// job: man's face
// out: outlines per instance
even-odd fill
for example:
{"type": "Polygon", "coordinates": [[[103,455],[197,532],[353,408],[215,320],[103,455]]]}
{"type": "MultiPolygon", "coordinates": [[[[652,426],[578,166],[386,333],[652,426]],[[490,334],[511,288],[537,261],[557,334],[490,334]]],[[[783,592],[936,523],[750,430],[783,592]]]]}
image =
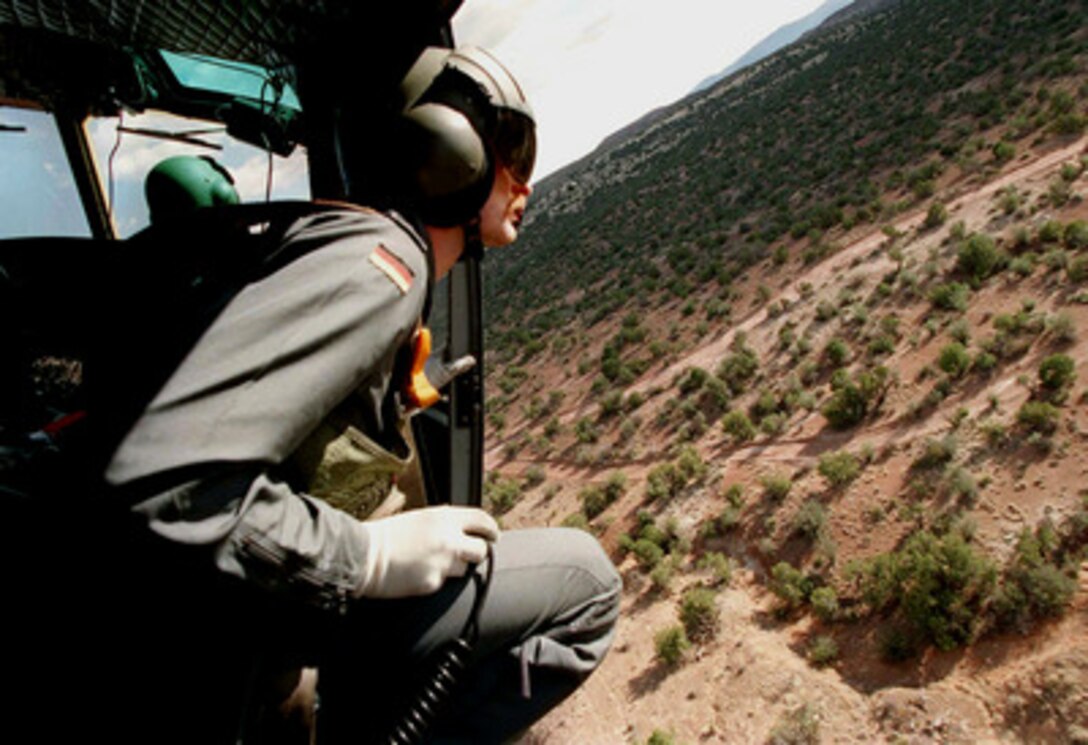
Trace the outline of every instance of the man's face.
{"type": "Polygon", "coordinates": [[[485,246],[494,248],[509,245],[517,238],[518,230],[527,205],[528,198],[532,191],[531,185],[519,183],[512,175],[508,168],[500,164],[497,168],[490,195],[480,214],[480,231],[482,240],[485,246]]]}

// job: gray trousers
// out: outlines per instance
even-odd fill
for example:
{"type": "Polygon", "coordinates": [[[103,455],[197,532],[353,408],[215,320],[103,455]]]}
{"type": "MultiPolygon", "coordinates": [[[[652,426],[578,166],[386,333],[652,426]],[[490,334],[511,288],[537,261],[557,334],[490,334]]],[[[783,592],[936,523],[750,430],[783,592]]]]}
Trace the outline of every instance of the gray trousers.
{"type": "MultiPolygon", "coordinates": [[[[612,643],[620,603],[621,581],[613,565],[594,538],[581,531],[561,527],[504,532],[495,546],[493,574],[479,613],[479,634],[472,651],[469,665],[452,688],[450,702],[430,729],[428,742],[502,743],[533,723],[573,691],[597,667],[612,643]]],[[[318,729],[319,743],[359,742],[382,738],[382,729],[401,717],[435,673],[432,666],[444,644],[460,636],[467,626],[482,583],[471,576],[452,580],[434,595],[393,601],[363,600],[344,620],[343,631],[320,663],[318,729]]]]}

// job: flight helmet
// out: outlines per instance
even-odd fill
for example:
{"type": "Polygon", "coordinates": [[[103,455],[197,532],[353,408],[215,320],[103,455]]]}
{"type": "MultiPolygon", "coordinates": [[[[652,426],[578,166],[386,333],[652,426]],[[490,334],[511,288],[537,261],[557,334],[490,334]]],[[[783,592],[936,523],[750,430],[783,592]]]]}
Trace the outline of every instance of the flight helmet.
{"type": "Polygon", "coordinates": [[[510,72],[489,52],[475,47],[449,49],[433,47],[425,50],[402,81],[402,132],[406,141],[400,155],[409,159],[410,188],[423,221],[438,226],[455,226],[473,222],[489,196],[497,162],[508,168],[518,181],[528,184],[536,156],[535,119],[523,91],[510,72]]]}
{"type": "Polygon", "coordinates": [[[186,214],[198,208],[235,204],[240,201],[232,176],[223,166],[210,157],[184,155],[167,158],[156,165],[145,179],[145,195],[150,212],[152,223],[186,214]]]}

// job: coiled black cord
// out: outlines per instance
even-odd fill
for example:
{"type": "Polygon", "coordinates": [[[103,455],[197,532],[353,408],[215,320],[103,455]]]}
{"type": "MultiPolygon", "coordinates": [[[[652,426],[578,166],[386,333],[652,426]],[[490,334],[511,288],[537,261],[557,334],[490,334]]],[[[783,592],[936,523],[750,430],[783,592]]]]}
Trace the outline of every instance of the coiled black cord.
{"type": "Polygon", "coordinates": [[[386,742],[390,745],[418,745],[423,742],[428,730],[449,700],[468,665],[475,644],[479,638],[479,615],[491,583],[494,566],[493,548],[489,543],[485,574],[478,565],[472,577],[477,586],[472,610],[460,635],[438,649],[433,655],[431,663],[432,668],[424,679],[422,688],[405,713],[394,726],[386,742]]]}

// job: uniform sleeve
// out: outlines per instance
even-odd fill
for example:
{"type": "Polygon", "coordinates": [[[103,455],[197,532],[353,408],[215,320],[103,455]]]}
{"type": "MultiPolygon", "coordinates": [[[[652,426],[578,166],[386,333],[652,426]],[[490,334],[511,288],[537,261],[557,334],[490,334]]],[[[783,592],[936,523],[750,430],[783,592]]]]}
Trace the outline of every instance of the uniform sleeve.
{"type": "Polygon", "coordinates": [[[358,389],[387,387],[398,347],[412,334],[426,295],[427,263],[420,246],[404,229],[379,215],[336,211],[300,220],[285,237],[284,251],[293,257],[277,270],[241,290],[214,321],[122,441],[105,471],[109,484],[141,494],[134,508],[157,534],[175,542],[210,548],[220,569],[278,590],[289,588],[323,604],[355,585],[365,551],[365,538],[357,520],[276,480],[276,469],[332,409],[358,389]]]}

